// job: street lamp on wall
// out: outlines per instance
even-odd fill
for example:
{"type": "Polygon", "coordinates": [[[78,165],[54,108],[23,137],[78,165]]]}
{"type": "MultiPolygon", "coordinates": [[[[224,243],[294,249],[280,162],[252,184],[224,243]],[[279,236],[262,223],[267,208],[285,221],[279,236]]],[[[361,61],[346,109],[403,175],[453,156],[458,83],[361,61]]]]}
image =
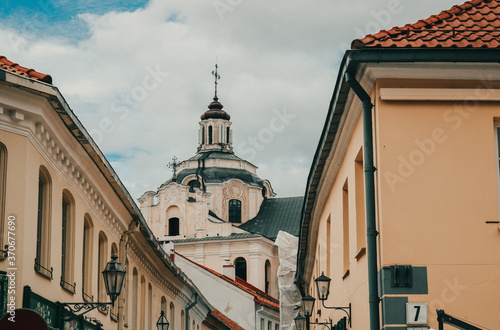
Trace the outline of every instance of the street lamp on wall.
{"type": "MultiPolygon", "coordinates": [[[[318,298],[322,303],[322,306],[327,309],[341,310],[347,314],[348,324],[351,328],[351,305],[349,302],[349,306],[345,307],[331,307],[325,306],[324,301],[328,299],[329,294],[330,286],[331,279],[324,275],[323,271],[321,276],[315,279],[318,298]]],[[[314,301],[313,304],[314,306],[314,301]]]]}
{"type": "Polygon", "coordinates": [[[117,261],[118,258],[116,254],[112,256],[112,260],[107,263],[106,268],[102,272],[104,280],[106,293],[110,298],[112,302],[98,302],[66,303],[59,303],[67,312],[76,313],[85,310],[80,316],[85,314],[96,308],[103,312],[107,312],[109,305],[114,305],[114,302],[120,294],[126,274],[126,271],[121,263],[117,261]]]}
{"type": "Polygon", "coordinates": [[[161,314],[157,322],[156,323],[157,330],[168,330],[169,326],[169,323],[165,315],[163,310],[162,309],[161,314]]]}

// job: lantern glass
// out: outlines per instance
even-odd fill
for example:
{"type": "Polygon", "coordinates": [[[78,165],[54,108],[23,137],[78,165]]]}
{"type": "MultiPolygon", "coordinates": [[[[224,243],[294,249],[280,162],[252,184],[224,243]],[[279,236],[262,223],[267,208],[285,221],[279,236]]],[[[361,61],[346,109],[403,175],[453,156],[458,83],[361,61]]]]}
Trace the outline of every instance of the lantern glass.
{"type": "Polygon", "coordinates": [[[300,314],[298,316],[294,318],[295,323],[296,327],[297,330],[305,330],[306,321],[305,317],[300,314]]]}
{"type": "Polygon", "coordinates": [[[165,315],[163,310],[162,309],[161,314],[157,322],[156,321],[156,326],[158,330],[168,330],[169,326],[169,323],[165,315]]]}
{"type": "Polygon", "coordinates": [[[319,300],[327,300],[329,293],[329,291],[331,279],[326,276],[322,273],[323,274],[319,277],[315,279],[318,297],[319,300]]]}
{"type": "Polygon", "coordinates": [[[119,258],[114,254],[111,261],[107,263],[106,268],[102,271],[106,292],[110,299],[113,304],[116,299],[120,294],[123,284],[125,277],[126,272],[122,264],[116,260],[119,258]]]}
{"type": "Polygon", "coordinates": [[[305,317],[309,317],[312,315],[313,307],[314,309],[315,298],[310,296],[306,296],[302,298],[302,300],[305,317]]]}

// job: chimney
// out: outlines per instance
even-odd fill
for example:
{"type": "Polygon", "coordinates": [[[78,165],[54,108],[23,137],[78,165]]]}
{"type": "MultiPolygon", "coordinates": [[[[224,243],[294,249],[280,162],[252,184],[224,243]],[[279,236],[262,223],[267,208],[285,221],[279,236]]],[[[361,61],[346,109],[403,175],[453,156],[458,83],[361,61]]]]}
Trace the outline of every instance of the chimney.
{"type": "Polygon", "coordinates": [[[228,278],[234,281],[235,281],[235,266],[231,264],[226,264],[228,265],[223,265],[223,275],[228,278]]]}

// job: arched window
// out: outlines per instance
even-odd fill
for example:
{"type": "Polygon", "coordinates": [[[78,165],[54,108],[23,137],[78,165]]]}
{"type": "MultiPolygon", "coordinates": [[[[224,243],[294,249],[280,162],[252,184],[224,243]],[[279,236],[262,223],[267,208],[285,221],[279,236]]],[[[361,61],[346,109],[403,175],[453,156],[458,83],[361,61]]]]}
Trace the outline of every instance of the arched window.
{"type": "MultiPolygon", "coordinates": [[[[112,305],[110,309],[111,313],[111,319],[114,321],[118,321],[118,304],[116,303],[113,305],[112,305]]],[[[111,245],[111,255],[117,255],[118,257],[118,249],[116,243],[113,242],[111,245]]]]}
{"type": "Polygon", "coordinates": [[[128,258],[126,258],[125,265],[125,269],[129,275],[125,276],[124,283],[125,281],[124,286],[123,290],[124,290],[123,296],[125,301],[124,302],[124,307],[123,311],[124,315],[123,314],[124,323],[128,325],[128,322],[130,313],[129,306],[130,306],[129,301],[131,300],[130,293],[130,286],[131,278],[129,270],[129,263],[128,258]]]}
{"type": "Polygon", "coordinates": [[[234,223],[241,223],[241,201],[236,199],[233,199],[229,201],[229,222],[234,223]]]}
{"type": "Polygon", "coordinates": [[[175,236],[179,235],[179,218],[170,218],[168,221],[168,236],[175,236]]]}
{"type": "Polygon", "coordinates": [[[99,250],[98,253],[98,269],[97,273],[98,281],[98,302],[106,302],[107,296],[105,289],[104,279],[102,275],[102,272],[105,268],[107,264],[108,260],[108,251],[107,238],[105,234],[101,231],[99,234],[98,245],[99,250]]]}
{"type": "MultiPolygon", "coordinates": [[[[5,221],[5,206],[6,192],[7,170],[7,149],[4,144],[0,143],[0,247],[4,247],[4,243],[5,221]]],[[[0,254],[0,260],[3,260],[4,258],[3,254],[0,254]]]]}
{"type": "Polygon", "coordinates": [[[170,304],[170,316],[169,323],[170,321],[170,326],[172,329],[176,329],[175,316],[175,307],[172,301],[170,304]]]}
{"type": "Polygon", "coordinates": [[[229,144],[230,144],[230,129],[228,126],[226,129],[226,143],[229,144]]]}
{"type": "Polygon", "coordinates": [[[265,265],[265,292],[269,294],[270,294],[270,289],[271,271],[271,265],[269,260],[266,260],[265,265]]]}
{"type": "Polygon", "coordinates": [[[148,286],[147,311],[147,325],[146,329],[153,329],[153,327],[156,327],[156,324],[153,325],[152,315],[152,311],[153,301],[152,303],[153,298],[152,287],[150,282],[148,285],[148,286]]]}
{"type": "Polygon", "coordinates": [[[36,257],[35,262],[35,270],[40,274],[48,278],[52,279],[52,270],[49,265],[50,263],[50,243],[51,239],[50,235],[51,227],[51,179],[49,173],[45,167],[41,166],[39,172],[38,195],[37,235],[36,257]]]}
{"type": "Polygon", "coordinates": [[[75,202],[69,191],[65,190],[64,189],[62,197],[62,221],[61,225],[62,233],[61,266],[61,278],[60,285],[65,289],[75,294],[75,287],[73,271],[74,271],[74,252],[75,248],[74,243],[74,234],[75,202]]]}
{"type": "Polygon", "coordinates": [[[242,257],[237,257],[234,262],[235,270],[235,275],[241,279],[245,281],[247,281],[247,265],[246,260],[242,257]]]}
{"type": "Polygon", "coordinates": [[[138,272],[136,268],[134,266],[133,273],[132,294],[132,329],[136,330],[138,327],[138,297],[139,284],[138,281],[138,272]]]}
{"type": "Polygon", "coordinates": [[[140,318],[141,320],[140,325],[140,329],[142,330],[146,329],[146,281],[144,276],[141,276],[140,289],[140,318]]]}
{"type": "Polygon", "coordinates": [[[194,188],[200,188],[200,182],[196,180],[192,180],[188,182],[188,186],[190,187],[189,190],[189,192],[195,192],[194,188]]]}
{"type": "Polygon", "coordinates": [[[162,310],[165,314],[166,317],[167,314],[167,302],[165,297],[163,295],[161,298],[161,312],[162,310]]]}
{"type": "Polygon", "coordinates": [[[201,139],[200,144],[204,144],[205,142],[205,127],[203,126],[201,126],[201,139]]]}
{"type": "Polygon", "coordinates": [[[185,314],[184,310],[181,310],[181,330],[185,330],[185,314]]]}
{"type": "Polygon", "coordinates": [[[208,126],[208,144],[212,144],[213,142],[213,130],[212,126],[208,126]]]}
{"type": "Polygon", "coordinates": [[[92,288],[92,278],[93,244],[93,225],[92,220],[88,214],[85,214],[84,219],[83,241],[82,272],[82,293],[84,301],[93,301],[92,288]]]}

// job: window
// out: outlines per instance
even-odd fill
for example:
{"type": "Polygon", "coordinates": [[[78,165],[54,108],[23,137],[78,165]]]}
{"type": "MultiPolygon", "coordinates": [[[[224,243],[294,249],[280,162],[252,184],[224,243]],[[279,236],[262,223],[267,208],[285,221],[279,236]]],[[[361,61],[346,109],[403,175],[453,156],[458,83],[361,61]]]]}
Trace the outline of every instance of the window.
{"type": "Polygon", "coordinates": [[[241,223],[241,201],[234,199],[233,199],[229,201],[229,222],[234,223],[241,223]]]}
{"type": "Polygon", "coordinates": [[[170,304],[170,319],[169,317],[170,326],[172,329],[176,329],[175,316],[175,307],[172,301],[170,304]]]}
{"type": "Polygon", "coordinates": [[[75,294],[76,283],[73,282],[74,256],[74,252],[75,248],[74,243],[74,200],[69,191],[65,190],[64,189],[62,199],[62,223],[61,227],[62,231],[61,266],[61,278],[60,285],[65,289],[75,294]]]}
{"type": "Polygon", "coordinates": [[[165,297],[163,295],[161,298],[161,312],[162,310],[165,314],[166,317],[167,314],[167,302],[165,297]]]}
{"type": "MultiPolygon", "coordinates": [[[[111,318],[112,320],[117,322],[118,320],[118,303],[113,304],[110,309],[111,313],[111,318]]],[[[117,246],[115,243],[112,243],[111,248],[111,255],[118,255],[119,254],[117,246]]],[[[123,297],[123,293],[119,296],[123,297]]],[[[102,277],[102,274],[101,275],[102,277]]]]}
{"type": "Polygon", "coordinates": [[[326,276],[330,278],[331,264],[331,218],[329,214],[326,225],[326,276]]]}
{"type": "Polygon", "coordinates": [[[212,139],[213,141],[213,131],[212,133],[213,129],[212,126],[209,126],[208,129],[208,144],[212,144],[213,143],[212,139]]]}
{"type": "Polygon", "coordinates": [[[346,179],[342,192],[342,196],[343,224],[343,267],[344,271],[343,278],[345,278],[349,273],[349,247],[350,249],[349,242],[349,197],[348,184],[348,180],[346,179]]]}
{"type": "MultiPolygon", "coordinates": [[[[5,223],[5,209],[6,191],[7,169],[7,150],[4,144],[0,143],[0,247],[4,247],[4,243],[5,223]]],[[[4,259],[3,253],[0,253],[0,260],[4,259]]]]}
{"type": "Polygon", "coordinates": [[[185,330],[185,314],[184,310],[181,310],[181,330],[185,330]]]}
{"type": "Polygon", "coordinates": [[[35,270],[40,274],[48,278],[52,279],[52,268],[49,269],[50,259],[50,238],[51,224],[50,220],[51,214],[51,181],[49,173],[45,167],[41,166],[39,172],[38,195],[37,233],[36,257],[35,262],[35,270]]]}
{"type": "Polygon", "coordinates": [[[226,129],[226,143],[229,144],[230,144],[230,129],[228,126],[226,129]]]}
{"type": "Polygon", "coordinates": [[[152,303],[153,298],[152,287],[150,283],[148,285],[148,296],[147,305],[148,303],[147,310],[147,324],[148,324],[146,329],[153,329],[153,327],[156,327],[156,324],[153,325],[152,318],[152,311],[153,301],[152,303]]]}
{"type": "Polygon", "coordinates": [[[106,302],[107,296],[105,289],[104,279],[101,272],[105,269],[108,259],[108,255],[107,250],[108,248],[106,235],[102,231],[99,233],[98,246],[98,269],[97,273],[98,281],[98,302],[106,302]]]}
{"type": "Polygon", "coordinates": [[[267,329],[270,330],[272,330],[272,322],[270,321],[268,321],[268,325],[267,329]]]}
{"type": "Polygon", "coordinates": [[[179,234],[179,218],[170,218],[168,221],[169,225],[168,226],[168,236],[178,236],[179,234]]]}
{"type": "Polygon", "coordinates": [[[137,328],[138,330],[138,319],[137,315],[138,309],[138,273],[136,268],[134,266],[133,273],[132,294],[132,329],[136,330],[137,328]]]}
{"type": "Polygon", "coordinates": [[[365,207],[365,202],[364,179],[363,147],[361,148],[356,158],[355,163],[355,200],[356,222],[356,259],[360,260],[359,259],[364,253],[366,249],[366,230],[365,207]]]}
{"type": "Polygon", "coordinates": [[[146,325],[146,281],[144,276],[141,276],[140,287],[140,330],[144,330],[146,325]]]}
{"type": "Polygon", "coordinates": [[[82,293],[84,301],[93,301],[92,288],[92,263],[93,259],[92,255],[93,247],[93,225],[92,220],[88,214],[85,214],[84,219],[83,242],[82,270],[82,293]]]}
{"type": "Polygon", "coordinates": [[[269,260],[266,260],[265,265],[265,291],[268,295],[270,292],[270,288],[271,270],[271,265],[269,260]]]}
{"type": "Polygon", "coordinates": [[[241,257],[239,257],[234,261],[235,269],[235,275],[241,279],[245,281],[247,280],[247,264],[245,259],[241,257]]]}
{"type": "Polygon", "coordinates": [[[200,188],[200,182],[196,180],[192,180],[188,182],[188,186],[190,187],[189,191],[192,192],[194,191],[194,188],[200,188]]]}
{"type": "Polygon", "coordinates": [[[205,142],[205,128],[203,125],[201,128],[201,139],[200,144],[204,144],[205,142]]]}

